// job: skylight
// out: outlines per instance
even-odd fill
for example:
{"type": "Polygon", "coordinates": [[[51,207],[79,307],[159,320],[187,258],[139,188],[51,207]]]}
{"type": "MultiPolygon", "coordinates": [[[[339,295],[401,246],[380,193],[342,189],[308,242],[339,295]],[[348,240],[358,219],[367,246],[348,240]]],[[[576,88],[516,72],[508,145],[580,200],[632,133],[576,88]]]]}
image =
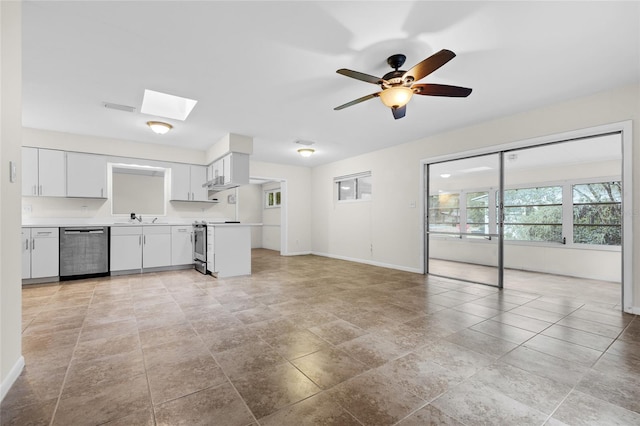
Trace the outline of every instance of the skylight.
{"type": "Polygon", "coordinates": [[[162,117],[175,119],[183,121],[187,118],[198,101],[190,99],[145,89],[141,110],[142,113],[162,117]]]}

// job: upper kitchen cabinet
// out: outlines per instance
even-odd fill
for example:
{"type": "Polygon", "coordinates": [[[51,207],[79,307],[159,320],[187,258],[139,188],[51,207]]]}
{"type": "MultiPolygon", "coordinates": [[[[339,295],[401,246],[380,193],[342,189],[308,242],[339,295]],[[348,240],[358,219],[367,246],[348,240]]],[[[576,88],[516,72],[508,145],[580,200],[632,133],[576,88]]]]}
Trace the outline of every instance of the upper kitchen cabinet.
{"type": "Polygon", "coordinates": [[[23,147],[22,150],[23,164],[22,181],[22,196],[40,196],[63,197],[66,195],[65,155],[64,151],[23,147]]]}
{"type": "Polygon", "coordinates": [[[67,166],[66,170],[67,182],[67,197],[107,198],[107,159],[105,156],[73,152],[67,152],[67,166]]]}
{"type": "Polygon", "coordinates": [[[237,153],[232,152],[220,158],[209,165],[207,169],[207,177],[210,190],[223,190],[247,184],[249,183],[249,154],[237,153]]]}
{"type": "Polygon", "coordinates": [[[201,186],[207,181],[207,168],[204,166],[181,164],[171,164],[171,200],[178,201],[208,201],[206,188],[201,186]]]}

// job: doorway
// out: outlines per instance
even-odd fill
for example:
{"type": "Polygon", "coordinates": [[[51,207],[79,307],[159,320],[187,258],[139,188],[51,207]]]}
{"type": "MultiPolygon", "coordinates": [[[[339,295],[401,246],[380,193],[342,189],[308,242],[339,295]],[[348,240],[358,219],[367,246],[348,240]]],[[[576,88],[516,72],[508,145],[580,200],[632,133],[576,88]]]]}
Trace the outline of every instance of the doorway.
{"type": "Polygon", "coordinates": [[[568,135],[495,147],[490,153],[469,153],[424,161],[424,232],[425,273],[506,288],[560,297],[580,295],[591,300],[621,305],[623,310],[631,311],[631,187],[630,129],[622,123],[588,133],[568,135]]]}

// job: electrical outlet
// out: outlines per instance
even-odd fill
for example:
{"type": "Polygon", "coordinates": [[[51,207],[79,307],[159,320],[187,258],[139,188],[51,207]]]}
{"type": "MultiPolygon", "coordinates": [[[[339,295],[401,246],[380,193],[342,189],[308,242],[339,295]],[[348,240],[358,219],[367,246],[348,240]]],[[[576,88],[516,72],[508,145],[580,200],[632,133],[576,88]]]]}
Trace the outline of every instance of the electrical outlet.
{"type": "Polygon", "coordinates": [[[24,212],[22,213],[28,213],[28,214],[32,213],[32,205],[23,205],[22,211],[24,212]]]}

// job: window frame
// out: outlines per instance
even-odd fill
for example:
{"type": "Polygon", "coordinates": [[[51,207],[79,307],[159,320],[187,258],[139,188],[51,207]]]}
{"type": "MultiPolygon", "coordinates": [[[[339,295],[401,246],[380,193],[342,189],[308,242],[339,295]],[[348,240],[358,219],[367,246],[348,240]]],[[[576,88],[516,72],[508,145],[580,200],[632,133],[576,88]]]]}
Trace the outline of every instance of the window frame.
{"type": "Polygon", "coordinates": [[[273,188],[275,189],[264,190],[264,208],[267,209],[280,208],[282,200],[282,193],[281,188],[273,188]],[[273,203],[271,206],[269,202],[270,195],[273,199],[273,203]]]}
{"type": "Polygon", "coordinates": [[[362,197],[359,188],[362,184],[359,180],[368,178],[372,180],[372,175],[371,171],[364,172],[341,176],[335,177],[333,178],[334,184],[334,193],[335,191],[334,199],[338,204],[349,203],[367,202],[373,200],[373,181],[370,182],[371,190],[368,197],[362,197]],[[353,198],[345,199],[341,199],[341,184],[347,181],[354,181],[353,198]]]}
{"type": "MultiPolygon", "coordinates": [[[[623,245],[603,245],[573,242],[573,185],[620,182],[622,189],[620,193],[624,194],[624,183],[621,176],[605,176],[590,178],[578,178],[569,180],[529,183],[507,186],[505,190],[534,188],[539,187],[562,187],[562,235],[565,242],[514,240],[504,238],[504,245],[511,245],[565,248],[570,249],[610,251],[621,251],[623,245]]],[[[460,223],[467,224],[467,209],[466,202],[468,193],[489,192],[489,234],[498,234],[497,209],[490,206],[497,206],[499,187],[492,186],[467,189],[451,189],[446,192],[459,194],[460,223]]],[[[492,244],[490,240],[464,235],[452,237],[452,235],[440,235],[434,234],[432,237],[463,241],[467,243],[492,244]]],[[[621,210],[624,208],[621,202],[621,210]]]]}

